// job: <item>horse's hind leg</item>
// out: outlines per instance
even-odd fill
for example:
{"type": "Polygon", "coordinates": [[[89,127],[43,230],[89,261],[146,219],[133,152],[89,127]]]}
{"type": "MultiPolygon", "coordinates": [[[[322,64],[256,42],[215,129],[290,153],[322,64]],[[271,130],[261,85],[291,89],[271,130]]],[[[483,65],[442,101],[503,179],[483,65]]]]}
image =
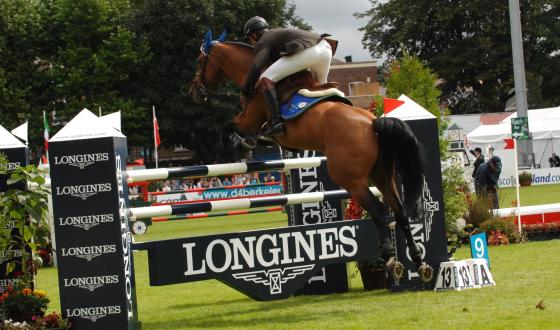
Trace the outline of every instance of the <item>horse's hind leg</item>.
{"type": "Polygon", "coordinates": [[[403,204],[398,195],[394,194],[394,196],[396,203],[396,207],[394,210],[395,220],[400,229],[403,233],[405,235],[407,246],[409,250],[409,254],[423,282],[428,282],[432,280],[433,274],[433,270],[430,265],[429,265],[423,261],[422,254],[419,249],[413,237],[410,224],[405,214],[403,204]]]}

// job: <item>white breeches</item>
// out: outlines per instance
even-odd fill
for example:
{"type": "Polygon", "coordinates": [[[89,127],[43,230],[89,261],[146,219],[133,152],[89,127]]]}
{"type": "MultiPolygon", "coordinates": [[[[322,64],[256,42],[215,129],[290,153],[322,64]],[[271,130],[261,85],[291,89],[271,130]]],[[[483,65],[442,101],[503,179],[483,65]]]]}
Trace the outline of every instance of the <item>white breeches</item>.
{"type": "Polygon", "coordinates": [[[326,83],[332,57],[332,52],[330,44],[325,40],[323,39],[316,45],[289,56],[285,56],[276,61],[261,74],[260,78],[267,78],[275,82],[276,82],[290,75],[309,68],[314,74],[317,80],[321,83],[326,83]]]}

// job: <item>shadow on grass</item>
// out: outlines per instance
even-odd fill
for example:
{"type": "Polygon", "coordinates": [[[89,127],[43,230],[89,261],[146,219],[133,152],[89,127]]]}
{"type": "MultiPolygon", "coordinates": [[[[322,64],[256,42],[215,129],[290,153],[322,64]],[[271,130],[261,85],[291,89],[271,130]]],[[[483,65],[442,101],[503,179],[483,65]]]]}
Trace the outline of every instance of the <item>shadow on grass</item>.
{"type": "MultiPolygon", "coordinates": [[[[159,321],[142,320],[143,329],[175,329],[183,327],[196,328],[220,328],[243,327],[253,327],[266,324],[281,324],[287,328],[289,324],[318,321],[325,318],[321,313],[298,315],[294,313],[288,313],[289,309],[297,309],[301,306],[308,306],[314,304],[333,303],[342,304],[349,299],[353,302],[370,299],[372,295],[381,297],[395,294],[385,290],[364,292],[354,292],[339,294],[294,297],[284,300],[264,302],[254,301],[248,298],[244,298],[229,300],[219,300],[209,303],[186,303],[169,306],[173,310],[187,310],[206,308],[213,311],[202,318],[198,312],[189,317],[188,312],[181,320],[174,315],[173,320],[159,321]],[[240,319],[239,315],[252,315],[246,319],[240,319]],[[284,310],[286,312],[274,312],[284,310]]],[[[329,318],[347,316],[348,312],[329,309],[329,318]]]]}

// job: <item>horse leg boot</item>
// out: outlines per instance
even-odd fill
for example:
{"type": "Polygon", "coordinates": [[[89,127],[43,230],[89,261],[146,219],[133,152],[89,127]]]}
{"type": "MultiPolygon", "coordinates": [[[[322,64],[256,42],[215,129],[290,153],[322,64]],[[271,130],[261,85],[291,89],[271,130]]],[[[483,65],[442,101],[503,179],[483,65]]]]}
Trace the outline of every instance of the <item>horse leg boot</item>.
{"type": "Polygon", "coordinates": [[[396,281],[404,276],[404,266],[399,261],[395,259],[395,253],[396,251],[390,237],[390,232],[385,220],[388,213],[387,207],[377,199],[368,187],[367,192],[367,197],[361,204],[367,211],[374,221],[377,229],[380,242],[380,252],[381,258],[385,264],[386,270],[396,281]]]}
{"type": "Polygon", "coordinates": [[[410,224],[407,218],[404,214],[402,202],[398,199],[398,212],[395,212],[395,219],[399,227],[405,236],[407,244],[409,250],[409,254],[417,270],[422,282],[426,283],[431,281],[433,276],[433,270],[430,265],[423,261],[421,253],[413,237],[411,230],[410,224]]]}
{"type": "Polygon", "coordinates": [[[261,133],[262,136],[271,138],[275,135],[284,133],[285,129],[284,124],[280,115],[280,107],[275,86],[274,82],[272,80],[265,78],[261,78],[261,84],[264,88],[264,93],[269,113],[269,119],[264,129],[261,133]]]}

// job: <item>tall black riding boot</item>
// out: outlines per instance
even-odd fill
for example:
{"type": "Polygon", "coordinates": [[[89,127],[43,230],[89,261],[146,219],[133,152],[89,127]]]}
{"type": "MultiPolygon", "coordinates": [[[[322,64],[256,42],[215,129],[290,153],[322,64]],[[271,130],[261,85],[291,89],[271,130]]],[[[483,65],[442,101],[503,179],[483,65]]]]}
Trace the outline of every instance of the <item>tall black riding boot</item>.
{"type": "Polygon", "coordinates": [[[263,82],[265,98],[267,103],[267,107],[269,112],[270,118],[261,133],[262,136],[267,137],[272,137],[275,135],[284,133],[285,129],[283,121],[280,115],[280,107],[276,91],[274,85],[271,81],[267,79],[267,81],[263,82]]]}

